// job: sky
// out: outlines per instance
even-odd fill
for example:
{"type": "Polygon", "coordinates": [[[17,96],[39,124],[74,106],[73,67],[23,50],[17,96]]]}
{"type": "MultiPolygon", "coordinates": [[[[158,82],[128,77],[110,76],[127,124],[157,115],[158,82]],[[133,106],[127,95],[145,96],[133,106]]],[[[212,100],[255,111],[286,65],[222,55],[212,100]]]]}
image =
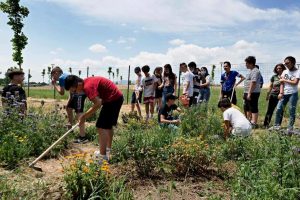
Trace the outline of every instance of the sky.
{"type": "MultiPolygon", "coordinates": [[[[29,8],[30,14],[24,21],[25,25],[23,31],[28,38],[28,44],[23,52],[24,58],[23,67],[26,73],[30,68],[32,76],[32,81],[42,81],[41,73],[43,69],[52,64],[59,66],[66,72],[71,66],[75,75],[80,69],[85,78],[87,65],[90,69],[90,74],[108,76],[107,70],[109,66],[120,69],[120,75],[126,78],[129,64],[132,68],[138,66],[149,65],[151,69],[169,63],[174,67],[174,71],[177,71],[179,63],[194,61],[200,66],[220,65],[220,62],[228,60],[239,67],[243,67],[245,57],[252,55],[256,57],[258,63],[281,63],[285,57],[291,55],[297,58],[300,53],[298,46],[300,42],[300,0],[191,0],[187,1],[179,0],[74,0],[21,0],[21,4],[29,8]]],[[[0,64],[1,78],[7,68],[16,65],[12,60],[11,40],[12,32],[7,24],[7,15],[0,13],[0,64]]]]}

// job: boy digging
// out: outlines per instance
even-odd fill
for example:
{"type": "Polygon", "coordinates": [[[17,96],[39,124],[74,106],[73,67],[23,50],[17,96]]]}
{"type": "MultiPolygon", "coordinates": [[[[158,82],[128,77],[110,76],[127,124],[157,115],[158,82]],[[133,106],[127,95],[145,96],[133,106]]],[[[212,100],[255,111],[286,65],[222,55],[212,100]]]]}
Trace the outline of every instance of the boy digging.
{"type": "MultiPolygon", "coordinates": [[[[113,82],[108,79],[99,76],[91,77],[84,79],[84,80],[74,75],[69,75],[65,81],[65,89],[70,91],[72,93],[79,93],[84,92],[89,99],[94,105],[79,117],[79,123],[80,125],[84,124],[85,120],[86,119],[93,115],[96,111],[102,107],[98,118],[96,124],[99,136],[100,152],[99,158],[100,157],[99,163],[101,166],[104,160],[109,161],[113,136],[113,126],[117,125],[118,118],[121,107],[123,103],[123,94],[113,82]]],[[[97,157],[98,152],[95,152],[97,157]]]]}
{"type": "MultiPolygon", "coordinates": [[[[68,118],[68,122],[67,126],[69,130],[72,126],[73,122],[73,108],[75,111],[76,115],[76,119],[77,119],[83,114],[84,104],[86,96],[83,92],[79,93],[74,93],[70,91],[70,93],[67,104],[66,109],[68,118]]],[[[62,69],[59,67],[54,67],[51,72],[52,83],[55,89],[60,95],[64,95],[65,91],[65,82],[66,78],[70,75],[67,73],[63,73],[62,69]],[[58,80],[59,84],[57,86],[57,82],[58,80]]],[[[84,143],[88,142],[88,140],[85,136],[85,125],[83,122],[79,127],[80,131],[79,133],[79,137],[74,140],[74,143],[84,143]]]]}

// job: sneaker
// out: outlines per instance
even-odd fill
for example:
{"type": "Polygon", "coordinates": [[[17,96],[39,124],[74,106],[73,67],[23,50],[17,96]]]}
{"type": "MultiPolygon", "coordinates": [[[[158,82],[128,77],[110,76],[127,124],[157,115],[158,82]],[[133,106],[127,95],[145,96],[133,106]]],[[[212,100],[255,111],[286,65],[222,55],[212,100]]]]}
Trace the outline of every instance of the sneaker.
{"type": "Polygon", "coordinates": [[[100,159],[100,151],[98,150],[94,152],[94,158],[96,159],[100,159]]]}
{"type": "Polygon", "coordinates": [[[267,130],[272,131],[276,131],[280,130],[281,127],[279,125],[275,125],[271,127],[267,130]]]}
{"type": "Polygon", "coordinates": [[[79,144],[83,144],[88,142],[88,139],[86,137],[82,137],[80,136],[73,141],[73,142],[79,144]]]}

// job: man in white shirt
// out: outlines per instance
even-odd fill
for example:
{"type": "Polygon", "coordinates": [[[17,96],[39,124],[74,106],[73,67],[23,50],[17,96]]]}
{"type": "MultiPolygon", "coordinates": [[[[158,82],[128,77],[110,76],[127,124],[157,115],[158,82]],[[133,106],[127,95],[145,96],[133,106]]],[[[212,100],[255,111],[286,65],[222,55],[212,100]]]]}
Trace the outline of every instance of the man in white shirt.
{"type": "Polygon", "coordinates": [[[224,124],[224,134],[225,140],[231,133],[235,136],[246,136],[250,135],[252,128],[251,124],[245,116],[237,109],[233,107],[232,106],[230,101],[228,98],[224,98],[219,101],[218,106],[222,111],[223,112],[224,124]]]}
{"type": "Polygon", "coordinates": [[[189,106],[191,106],[193,102],[193,80],[194,76],[192,72],[189,71],[187,66],[186,63],[181,63],[180,66],[180,71],[182,72],[183,82],[183,95],[186,95],[189,99],[189,106]]]}

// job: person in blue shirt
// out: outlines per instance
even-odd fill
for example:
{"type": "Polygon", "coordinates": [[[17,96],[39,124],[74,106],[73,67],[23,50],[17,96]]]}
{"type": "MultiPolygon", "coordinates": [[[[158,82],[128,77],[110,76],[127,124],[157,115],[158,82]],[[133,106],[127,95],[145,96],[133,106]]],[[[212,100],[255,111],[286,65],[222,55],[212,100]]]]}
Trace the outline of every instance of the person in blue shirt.
{"type": "MultiPolygon", "coordinates": [[[[84,104],[86,96],[84,93],[76,94],[70,92],[66,108],[68,119],[68,123],[67,125],[69,129],[72,127],[74,119],[73,116],[73,110],[75,110],[76,116],[76,118],[78,118],[83,114],[84,108],[84,104]]],[[[65,91],[65,82],[66,78],[71,74],[65,73],[63,73],[62,69],[59,67],[54,67],[51,72],[51,77],[52,83],[55,89],[60,95],[64,95],[65,91]],[[57,83],[58,80],[58,85],[57,83]]],[[[79,137],[75,139],[74,143],[85,143],[89,140],[86,137],[84,124],[80,124],[79,129],[80,129],[79,133],[79,137]]]]}
{"type": "Polygon", "coordinates": [[[236,105],[237,103],[236,93],[234,89],[237,86],[243,81],[244,81],[245,77],[236,71],[232,70],[231,69],[231,64],[229,61],[225,61],[223,65],[223,68],[225,72],[221,75],[221,90],[220,99],[224,98],[228,98],[230,99],[232,103],[236,105]],[[236,83],[236,77],[239,77],[240,79],[238,83],[236,83]],[[232,94],[233,91],[233,96],[232,94]],[[232,100],[231,98],[232,96],[232,100]]]}

